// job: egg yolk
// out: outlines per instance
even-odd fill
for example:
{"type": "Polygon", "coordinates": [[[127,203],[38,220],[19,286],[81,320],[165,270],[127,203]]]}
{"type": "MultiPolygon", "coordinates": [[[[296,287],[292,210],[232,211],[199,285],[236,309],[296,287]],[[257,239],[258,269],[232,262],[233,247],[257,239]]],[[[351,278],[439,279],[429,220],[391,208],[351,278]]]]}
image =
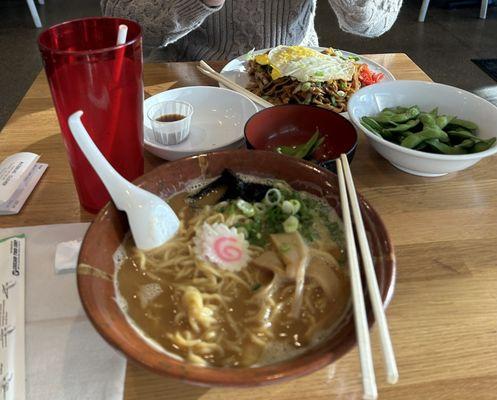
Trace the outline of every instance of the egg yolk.
{"type": "Polygon", "coordinates": [[[268,65],[269,63],[269,58],[267,54],[261,54],[256,56],[255,55],[255,60],[258,64],[263,65],[268,65]]]}
{"type": "Polygon", "coordinates": [[[273,64],[281,63],[285,63],[291,61],[300,60],[300,59],[313,56],[322,57],[323,55],[317,51],[312,49],[300,46],[290,46],[285,49],[275,54],[271,62],[273,64]]]}
{"type": "Polygon", "coordinates": [[[274,81],[275,80],[282,76],[281,71],[274,67],[273,68],[271,72],[271,77],[274,81]]]}
{"type": "Polygon", "coordinates": [[[270,59],[268,54],[259,54],[254,57],[255,62],[261,65],[268,65],[272,67],[271,76],[273,80],[280,78],[282,74],[280,70],[277,66],[287,64],[288,62],[297,61],[304,58],[309,57],[327,57],[322,54],[312,49],[306,47],[298,46],[290,46],[274,55],[270,59]]]}

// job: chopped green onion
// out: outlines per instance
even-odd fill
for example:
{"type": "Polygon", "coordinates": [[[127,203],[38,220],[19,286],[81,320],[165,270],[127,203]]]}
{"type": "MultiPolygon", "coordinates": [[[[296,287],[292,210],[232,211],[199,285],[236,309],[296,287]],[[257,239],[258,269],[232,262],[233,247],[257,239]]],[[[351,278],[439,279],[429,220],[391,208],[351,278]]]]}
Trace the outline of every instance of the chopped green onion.
{"type": "Polygon", "coordinates": [[[315,73],[314,71],[314,76],[324,76],[324,71],[316,71],[315,73]]]}
{"type": "Polygon", "coordinates": [[[232,203],[230,203],[226,208],[225,212],[226,212],[227,215],[231,215],[236,213],[236,205],[232,203]]]}
{"type": "Polygon", "coordinates": [[[339,97],[345,97],[346,95],[346,93],[344,91],[340,90],[336,92],[339,97]]]}
{"type": "Polygon", "coordinates": [[[292,199],[288,201],[292,204],[293,210],[293,214],[297,214],[301,207],[301,203],[297,200],[296,199],[292,199]]]}
{"type": "Polygon", "coordinates": [[[283,212],[287,214],[293,214],[291,215],[297,214],[301,206],[300,201],[293,199],[289,200],[284,200],[281,206],[283,212]]]}
{"type": "Polygon", "coordinates": [[[265,196],[264,201],[267,205],[273,206],[278,204],[281,201],[282,197],[280,190],[276,189],[277,188],[272,188],[267,191],[265,196]]]}
{"type": "Polygon", "coordinates": [[[258,202],[253,204],[254,208],[257,213],[261,213],[265,211],[266,207],[263,203],[260,203],[258,202]]]}
{"type": "Polygon", "coordinates": [[[246,238],[250,237],[249,236],[248,230],[245,227],[241,226],[237,228],[237,232],[240,234],[241,234],[246,238]]]}
{"type": "Polygon", "coordinates": [[[290,216],[283,222],[283,228],[286,233],[290,233],[295,232],[298,230],[299,226],[299,221],[294,215],[290,216]]]}
{"type": "Polygon", "coordinates": [[[246,201],[242,199],[238,199],[236,203],[237,208],[247,217],[251,217],[255,215],[255,210],[253,205],[246,201]]]}
{"type": "Polygon", "coordinates": [[[302,91],[306,91],[310,90],[311,86],[311,83],[310,82],[306,82],[302,84],[301,89],[302,91]]]}
{"type": "Polygon", "coordinates": [[[285,214],[294,214],[293,207],[292,203],[290,201],[284,200],[281,206],[282,210],[285,214]]]}

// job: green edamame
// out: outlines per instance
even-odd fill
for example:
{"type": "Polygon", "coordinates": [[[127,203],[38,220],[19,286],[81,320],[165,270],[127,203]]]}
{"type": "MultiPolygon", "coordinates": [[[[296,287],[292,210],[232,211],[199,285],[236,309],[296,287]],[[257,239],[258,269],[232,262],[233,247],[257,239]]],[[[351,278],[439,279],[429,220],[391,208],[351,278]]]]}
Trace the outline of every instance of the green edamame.
{"type": "Polygon", "coordinates": [[[471,153],[483,151],[495,145],[497,138],[485,139],[478,137],[478,126],[473,122],[459,119],[454,116],[439,114],[438,107],[428,112],[423,112],[416,106],[407,107],[399,106],[383,109],[378,115],[361,117],[361,122],[370,131],[386,140],[411,149],[453,155],[471,153]]]}
{"type": "Polygon", "coordinates": [[[376,116],[371,118],[375,119],[378,123],[388,123],[392,122],[397,123],[402,123],[406,122],[411,119],[416,118],[420,113],[418,106],[414,106],[409,108],[404,112],[397,113],[397,112],[389,110],[385,110],[381,112],[376,116]]]}
{"type": "Polygon", "coordinates": [[[383,128],[377,121],[372,118],[368,117],[362,117],[361,120],[362,124],[364,125],[374,133],[380,136],[383,129],[383,128]]]}
{"type": "Polygon", "coordinates": [[[467,150],[461,147],[451,146],[441,142],[437,139],[428,139],[430,140],[426,140],[426,143],[443,154],[455,155],[456,154],[466,154],[467,150]]]}
{"type": "Polygon", "coordinates": [[[440,115],[435,118],[435,121],[438,127],[442,129],[443,129],[455,118],[454,116],[440,115]]]}
{"type": "Polygon", "coordinates": [[[482,141],[482,140],[472,133],[468,131],[464,130],[457,130],[455,131],[449,131],[447,132],[449,136],[454,137],[460,138],[464,140],[466,139],[470,139],[474,141],[475,143],[478,142],[482,141]]]}
{"type": "Polygon", "coordinates": [[[478,126],[474,123],[470,121],[454,118],[451,122],[450,120],[450,125],[453,125],[457,127],[461,127],[468,130],[473,131],[474,131],[478,130],[478,126]]]}
{"type": "Polygon", "coordinates": [[[475,143],[472,139],[464,139],[462,142],[454,146],[455,147],[463,148],[465,149],[469,149],[473,147],[475,143]]]}
{"type": "Polygon", "coordinates": [[[487,150],[491,147],[493,146],[497,139],[495,137],[485,141],[481,141],[481,142],[475,144],[470,150],[471,153],[481,152],[487,150]]]}
{"type": "Polygon", "coordinates": [[[390,128],[386,128],[385,130],[389,132],[396,132],[400,133],[403,132],[408,131],[418,125],[420,121],[419,119],[413,119],[411,120],[406,122],[402,124],[399,124],[394,127],[390,128]]]}
{"type": "Polygon", "coordinates": [[[419,132],[408,136],[401,141],[401,146],[408,148],[414,148],[422,142],[431,139],[443,139],[447,138],[447,134],[443,131],[436,127],[428,127],[419,132]]]}

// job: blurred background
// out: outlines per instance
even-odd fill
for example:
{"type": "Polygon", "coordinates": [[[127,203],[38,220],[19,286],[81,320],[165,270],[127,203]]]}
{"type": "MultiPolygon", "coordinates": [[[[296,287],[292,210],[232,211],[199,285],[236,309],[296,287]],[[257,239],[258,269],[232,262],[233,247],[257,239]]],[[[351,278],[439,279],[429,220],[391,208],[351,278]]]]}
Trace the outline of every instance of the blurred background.
{"type": "MultiPolygon", "coordinates": [[[[480,7],[479,2],[462,8],[451,9],[452,2],[432,0],[424,24],[417,21],[421,4],[421,0],[405,0],[399,17],[392,29],[380,38],[366,39],[348,34],[339,30],[334,13],[329,6],[327,0],[319,0],[316,15],[316,27],[321,46],[331,46],[360,54],[399,52],[405,53],[415,61],[433,80],[471,90],[497,104],[497,82],[475,65],[470,59],[497,59],[497,7],[489,6],[486,19],[478,19],[480,7]]],[[[35,28],[26,0],[0,0],[0,109],[0,130],[42,68],[36,42],[36,38],[43,28],[35,28]]],[[[35,1],[41,23],[46,27],[69,19],[100,14],[99,0],[46,0],[44,5],[39,4],[35,1]]]]}

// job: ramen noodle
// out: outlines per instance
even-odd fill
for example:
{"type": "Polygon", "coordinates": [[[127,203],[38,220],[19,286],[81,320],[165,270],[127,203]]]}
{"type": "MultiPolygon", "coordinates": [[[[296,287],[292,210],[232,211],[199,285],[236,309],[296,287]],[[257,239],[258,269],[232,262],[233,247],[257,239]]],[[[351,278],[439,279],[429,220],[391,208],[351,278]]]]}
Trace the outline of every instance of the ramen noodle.
{"type": "Polygon", "coordinates": [[[303,192],[298,192],[281,182],[255,183],[245,176],[242,191],[235,192],[232,185],[213,184],[194,195],[186,190],[168,200],[182,223],[176,236],[159,248],[144,252],[135,247],[132,239],[127,238],[124,244],[126,255],[116,274],[116,286],[120,304],[128,319],[151,343],[170,354],[197,365],[224,367],[245,367],[269,364],[295,355],[320,342],[343,319],[350,304],[349,283],[343,249],[342,225],[333,209],[317,198],[303,192]]]}

